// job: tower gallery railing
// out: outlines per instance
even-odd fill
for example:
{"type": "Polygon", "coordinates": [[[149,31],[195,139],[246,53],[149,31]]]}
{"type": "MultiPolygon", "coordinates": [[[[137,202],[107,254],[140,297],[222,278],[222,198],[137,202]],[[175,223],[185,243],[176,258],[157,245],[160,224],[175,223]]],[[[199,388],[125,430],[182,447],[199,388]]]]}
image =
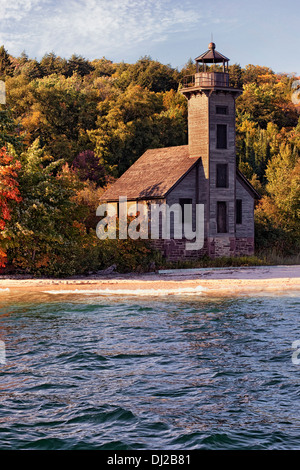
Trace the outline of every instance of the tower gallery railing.
{"type": "Polygon", "coordinates": [[[184,77],[182,83],[184,88],[193,87],[229,87],[229,74],[222,72],[200,72],[202,73],[197,73],[193,75],[189,75],[184,77]]]}

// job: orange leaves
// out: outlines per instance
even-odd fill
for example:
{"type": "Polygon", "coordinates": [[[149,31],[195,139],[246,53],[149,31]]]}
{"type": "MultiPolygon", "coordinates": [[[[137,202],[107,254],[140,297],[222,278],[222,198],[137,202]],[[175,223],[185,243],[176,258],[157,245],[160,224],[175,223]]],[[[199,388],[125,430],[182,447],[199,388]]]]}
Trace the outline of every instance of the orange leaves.
{"type": "Polygon", "coordinates": [[[0,268],[4,268],[6,264],[6,260],[7,258],[5,253],[0,247],[0,268]]]}
{"type": "MultiPolygon", "coordinates": [[[[17,175],[17,171],[21,168],[20,162],[14,161],[12,157],[7,153],[5,147],[0,150],[0,230],[4,230],[6,221],[10,220],[11,216],[10,206],[9,208],[10,201],[14,201],[19,202],[21,201],[20,193],[18,188],[17,175]]],[[[0,267],[5,267],[6,256],[5,252],[0,248],[0,267]]]]}

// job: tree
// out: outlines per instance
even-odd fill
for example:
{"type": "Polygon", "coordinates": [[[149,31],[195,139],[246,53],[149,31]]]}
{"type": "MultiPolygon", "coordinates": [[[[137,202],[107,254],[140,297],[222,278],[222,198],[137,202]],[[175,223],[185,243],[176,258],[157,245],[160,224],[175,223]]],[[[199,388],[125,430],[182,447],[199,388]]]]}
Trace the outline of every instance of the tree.
{"type": "Polygon", "coordinates": [[[295,105],[291,102],[290,95],[291,94],[290,89],[285,83],[279,80],[278,82],[274,83],[272,81],[260,84],[257,84],[253,82],[245,84],[243,93],[237,100],[237,115],[246,115],[251,120],[256,123],[262,128],[266,128],[268,123],[271,122],[278,125],[280,127],[278,128],[295,126],[297,123],[298,117],[295,105]]]}
{"type": "MultiPolygon", "coordinates": [[[[11,206],[10,208],[11,201],[19,202],[21,201],[17,178],[18,176],[18,170],[20,170],[20,163],[16,160],[14,160],[12,156],[8,154],[6,148],[2,147],[0,150],[0,232],[0,242],[3,242],[3,232],[8,221],[11,221],[11,206]]],[[[6,253],[0,245],[0,267],[4,267],[6,262],[6,253]]]]}
{"type": "Polygon", "coordinates": [[[113,61],[107,59],[104,57],[101,59],[97,59],[91,62],[91,66],[92,66],[94,70],[93,75],[95,77],[110,77],[116,72],[117,66],[117,65],[112,62],[113,61]]]}
{"type": "Polygon", "coordinates": [[[104,166],[100,164],[99,159],[95,155],[94,151],[90,150],[86,150],[79,153],[74,159],[72,164],[72,168],[77,172],[79,179],[85,181],[87,180],[96,182],[97,187],[105,182],[105,170],[104,166]]]}
{"type": "Polygon", "coordinates": [[[15,148],[20,148],[22,143],[21,139],[17,131],[17,126],[15,122],[9,109],[3,109],[2,110],[0,106],[0,148],[8,144],[12,144],[15,148]]]}
{"type": "Polygon", "coordinates": [[[73,54],[67,63],[68,76],[72,76],[73,74],[74,73],[83,76],[87,75],[92,72],[94,68],[88,60],[79,55],[73,54]]]}
{"type": "Polygon", "coordinates": [[[179,79],[180,81],[186,76],[190,75],[194,75],[196,72],[196,65],[192,59],[190,58],[183,68],[181,70],[179,75],[179,79]]]}
{"type": "Polygon", "coordinates": [[[281,215],[281,224],[293,225],[295,224],[294,228],[300,235],[300,158],[295,155],[290,144],[281,143],[279,154],[270,161],[266,170],[267,183],[266,188],[272,199],[279,210],[281,215]]]}
{"type": "Polygon", "coordinates": [[[74,199],[82,185],[62,160],[58,161],[53,161],[40,146],[36,140],[31,147],[21,155],[22,168],[19,174],[19,187],[22,200],[13,212],[11,220],[6,228],[5,233],[8,261],[15,269],[31,273],[58,275],[59,273],[73,274],[80,262],[79,256],[85,241],[86,231],[82,222],[84,215],[83,209],[75,203],[74,199]]]}
{"type": "Polygon", "coordinates": [[[256,221],[257,243],[262,248],[275,248],[279,253],[284,255],[294,253],[299,254],[300,245],[300,160],[293,150],[290,144],[283,142],[280,146],[279,153],[272,158],[269,162],[266,171],[267,182],[266,187],[267,194],[262,199],[256,211],[256,221]]]}
{"type": "Polygon", "coordinates": [[[123,91],[131,85],[138,85],[151,91],[156,92],[164,92],[169,90],[178,88],[179,76],[179,72],[172,68],[168,65],[164,65],[157,61],[152,60],[151,57],[145,56],[140,59],[136,64],[127,65],[124,71],[117,69],[116,76],[116,85],[120,87],[123,91]]]}
{"type": "Polygon", "coordinates": [[[241,66],[238,64],[234,64],[229,66],[229,80],[230,86],[231,86],[235,88],[241,89],[243,85],[243,72],[241,66]]]}
{"type": "Polygon", "coordinates": [[[3,45],[0,48],[0,79],[2,79],[8,76],[12,75],[13,70],[12,69],[12,64],[9,56],[6,50],[3,45]]]}
{"type": "MultiPolygon", "coordinates": [[[[68,78],[61,75],[52,75],[31,83],[31,90],[33,97],[33,103],[26,121],[22,123],[24,128],[27,123],[33,139],[40,138],[41,144],[46,146],[47,151],[55,158],[63,158],[71,164],[76,155],[82,150],[80,142],[87,129],[92,129],[95,125],[97,109],[97,105],[93,94],[85,90],[82,78],[76,75],[68,78]]],[[[86,140],[83,145],[86,147],[86,140]]]]}
{"type": "Polygon", "coordinates": [[[54,74],[62,74],[67,76],[68,74],[68,68],[66,59],[64,59],[58,56],[58,58],[54,52],[50,52],[45,54],[40,62],[40,65],[43,76],[46,76],[54,74]]]}
{"type": "Polygon", "coordinates": [[[245,84],[254,83],[259,85],[263,83],[275,83],[276,81],[276,76],[273,71],[273,70],[268,67],[250,64],[248,64],[243,71],[243,83],[245,84]]]}
{"type": "Polygon", "coordinates": [[[29,59],[31,60],[26,61],[23,65],[21,65],[19,69],[19,73],[25,77],[30,80],[33,80],[38,78],[42,78],[43,73],[39,63],[38,61],[29,59]]]}
{"type": "Polygon", "coordinates": [[[131,85],[122,93],[117,94],[113,99],[104,100],[98,107],[100,115],[97,121],[97,129],[88,132],[95,149],[95,153],[110,175],[119,176],[148,149],[176,145],[186,144],[186,104],[184,98],[178,94],[167,95],[155,93],[136,85],[131,85]],[[168,109],[164,106],[164,98],[166,103],[172,103],[172,107],[168,109]]]}

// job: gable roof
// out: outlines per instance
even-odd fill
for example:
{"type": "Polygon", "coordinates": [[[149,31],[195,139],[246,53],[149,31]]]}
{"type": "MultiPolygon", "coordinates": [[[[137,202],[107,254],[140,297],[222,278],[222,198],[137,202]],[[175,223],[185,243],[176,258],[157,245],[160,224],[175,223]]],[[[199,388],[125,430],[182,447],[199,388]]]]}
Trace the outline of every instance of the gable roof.
{"type": "Polygon", "coordinates": [[[183,146],[179,146],[147,150],[118,180],[101,195],[100,201],[118,201],[120,196],[126,196],[128,200],[158,198],[164,198],[168,192],[184,175],[188,173],[200,158],[190,158],[188,145],[183,146]]]}
{"type": "Polygon", "coordinates": [[[249,181],[237,167],[236,174],[237,172],[237,176],[244,185],[248,190],[253,195],[255,199],[261,199],[261,196],[255,189],[251,184],[249,181]]]}
{"type": "MultiPolygon", "coordinates": [[[[126,172],[101,195],[100,201],[108,202],[119,201],[119,197],[127,197],[128,200],[164,198],[168,193],[201,159],[201,157],[190,157],[188,144],[183,146],[179,146],[147,150],[126,172]]],[[[260,199],[261,197],[244,175],[237,169],[236,173],[237,177],[255,199],[260,199]]]]}

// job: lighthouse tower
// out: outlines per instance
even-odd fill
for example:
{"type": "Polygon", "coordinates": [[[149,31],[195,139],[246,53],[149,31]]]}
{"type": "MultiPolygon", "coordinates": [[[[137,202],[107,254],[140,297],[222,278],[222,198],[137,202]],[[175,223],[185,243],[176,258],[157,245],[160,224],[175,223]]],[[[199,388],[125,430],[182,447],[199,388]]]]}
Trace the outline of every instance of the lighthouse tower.
{"type": "Polygon", "coordinates": [[[188,144],[190,157],[201,157],[203,177],[198,200],[205,204],[205,237],[207,241],[208,255],[213,256],[229,256],[235,253],[236,227],[236,191],[235,100],[243,91],[229,86],[229,80],[228,65],[229,59],[217,51],[215,44],[211,41],[207,51],[195,59],[196,63],[196,73],[191,76],[185,77],[181,91],[188,100],[188,144]]]}

